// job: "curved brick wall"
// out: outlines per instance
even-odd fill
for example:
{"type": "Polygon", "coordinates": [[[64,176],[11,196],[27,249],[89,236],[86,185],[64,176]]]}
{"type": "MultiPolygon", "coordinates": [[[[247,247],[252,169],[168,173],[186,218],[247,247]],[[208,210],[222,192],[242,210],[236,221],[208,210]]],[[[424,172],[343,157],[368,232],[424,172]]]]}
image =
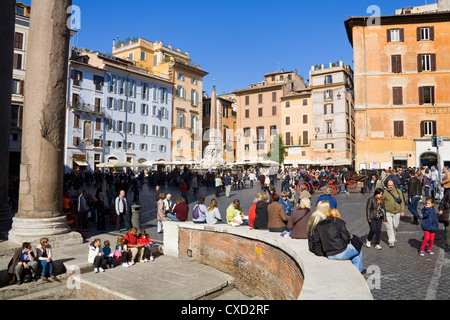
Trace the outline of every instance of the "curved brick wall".
{"type": "Polygon", "coordinates": [[[256,240],[228,233],[223,233],[205,230],[179,229],[179,258],[191,256],[196,262],[204,264],[233,276],[240,291],[250,296],[259,296],[269,300],[294,300],[298,298],[304,282],[304,277],[300,267],[294,259],[282,250],[269,244],[256,240]]]}

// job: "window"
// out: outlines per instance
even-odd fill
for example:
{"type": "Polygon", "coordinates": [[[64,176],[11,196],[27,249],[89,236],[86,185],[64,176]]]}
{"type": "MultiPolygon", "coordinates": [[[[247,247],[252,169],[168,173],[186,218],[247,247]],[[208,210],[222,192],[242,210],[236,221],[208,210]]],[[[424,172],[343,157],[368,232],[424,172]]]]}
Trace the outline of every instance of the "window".
{"type": "Polygon", "coordinates": [[[104,77],[96,75],[95,74],[93,80],[95,87],[95,89],[98,91],[102,91],[102,88],[104,84],[104,77]]]}
{"type": "Polygon", "coordinates": [[[80,86],[80,83],[83,79],[83,73],[80,71],[72,69],[71,72],[71,79],[73,79],[73,85],[78,86],[80,86]]]}
{"type": "Polygon", "coordinates": [[[258,103],[261,104],[263,103],[263,95],[262,94],[258,94],[258,103]]]}
{"type": "Polygon", "coordinates": [[[107,100],[107,108],[111,110],[115,109],[114,108],[114,98],[110,97],[108,97],[107,100]]]}
{"type": "Polygon", "coordinates": [[[250,98],[249,96],[245,96],[245,105],[249,105],[250,104],[249,99],[250,101],[249,97],[250,98]]]}
{"type": "Polygon", "coordinates": [[[131,122],[128,122],[128,133],[134,134],[135,132],[135,123],[131,122]]]}
{"type": "Polygon", "coordinates": [[[142,83],[142,99],[144,100],[148,100],[149,92],[149,87],[147,83],[142,83]]]}
{"type": "Polygon", "coordinates": [[[148,135],[148,125],[146,124],[141,124],[140,127],[140,134],[143,135],[148,135]]]}
{"type": "Polygon", "coordinates": [[[76,128],[81,128],[80,125],[80,116],[78,114],[74,114],[74,123],[73,127],[76,128]]]}
{"type": "Polygon", "coordinates": [[[184,128],[186,124],[186,118],[185,114],[181,112],[177,112],[177,126],[180,128],[184,128]]]}
{"type": "Polygon", "coordinates": [[[246,137],[250,137],[251,135],[251,128],[247,127],[246,126],[243,130],[243,136],[246,137]]]}
{"type": "Polygon", "coordinates": [[[133,61],[133,53],[129,53],[128,57],[130,61],[133,61]]]}
{"type": "Polygon", "coordinates": [[[434,40],[435,33],[434,32],[434,27],[421,27],[417,28],[417,41],[430,40],[434,40]]]}
{"type": "Polygon", "coordinates": [[[194,106],[198,106],[198,93],[195,89],[191,90],[191,105],[194,106]]]}
{"type": "Polygon", "coordinates": [[[23,56],[22,54],[14,53],[13,68],[15,69],[22,70],[23,68],[23,56]]]}
{"type": "Polygon", "coordinates": [[[404,42],[404,29],[388,29],[387,32],[387,42],[404,42]]]}
{"type": "Polygon", "coordinates": [[[204,104],[203,109],[203,117],[210,117],[211,108],[211,104],[209,102],[208,104],[204,104]]]}
{"type": "Polygon", "coordinates": [[[109,131],[113,131],[114,129],[114,125],[115,121],[112,119],[105,119],[106,123],[107,130],[109,131]]]}
{"type": "Polygon", "coordinates": [[[308,104],[308,99],[303,99],[303,106],[307,106],[308,104]]]}
{"type": "Polygon", "coordinates": [[[158,126],[154,125],[152,125],[152,131],[151,135],[154,136],[158,136],[158,126]]]}
{"type": "Polygon", "coordinates": [[[277,92],[272,92],[272,102],[276,102],[277,100],[277,92]]]}
{"type": "Polygon", "coordinates": [[[185,97],[185,90],[183,86],[178,86],[176,92],[177,97],[182,98],[184,99],[185,97]]]}
{"type": "Polygon", "coordinates": [[[116,76],[112,75],[111,75],[109,79],[109,83],[108,90],[110,92],[114,92],[115,94],[116,90],[116,86],[117,80],[116,76]]]}
{"type": "Polygon", "coordinates": [[[141,143],[140,146],[140,150],[143,151],[147,151],[148,147],[149,146],[145,143],[141,143]]]}
{"type": "Polygon", "coordinates": [[[124,132],[124,122],[120,120],[116,123],[118,124],[117,131],[120,132],[124,132]]]}
{"type": "Polygon", "coordinates": [[[245,118],[250,118],[250,111],[251,110],[247,109],[245,111],[245,118]]]}
{"type": "Polygon", "coordinates": [[[102,121],[101,118],[96,118],[95,125],[95,129],[96,131],[100,131],[102,130],[102,126],[101,125],[102,121]]]}
{"type": "Polygon", "coordinates": [[[334,149],[334,144],[332,143],[328,143],[326,144],[325,145],[325,149],[330,150],[334,149]]]}
{"type": "Polygon", "coordinates": [[[128,112],[131,113],[135,113],[136,107],[136,103],[133,101],[128,101],[128,112]]]}
{"type": "Polygon", "coordinates": [[[425,87],[419,87],[419,104],[421,105],[426,104],[430,104],[434,105],[435,103],[435,91],[433,86],[429,86],[425,87]]]}
{"type": "Polygon", "coordinates": [[[286,146],[290,146],[291,144],[291,134],[290,132],[286,132],[285,137],[285,142],[286,146]]]}
{"type": "Polygon", "coordinates": [[[404,135],[404,121],[395,121],[393,122],[394,128],[394,137],[403,137],[404,135]]]}
{"type": "Polygon", "coordinates": [[[244,150],[246,151],[250,151],[248,150],[250,149],[249,144],[245,144],[244,146],[244,150]]]}
{"type": "Polygon", "coordinates": [[[328,75],[326,76],[325,77],[325,84],[332,84],[332,75],[328,75]]]}
{"type": "Polygon", "coordinates": [[[392,72],[395,73],[401,73],[402,71],[402,62],[401,55],[393,55],[391,56],[392,66],[392,72]]]}
{"type": "Polygon", "coordinates": [[[290,101],[286,101],[285,104],[285,108],[290,108],[291,104],[290,101]]]}
{"type": "Polygon", "coordinates": [[[166,104],[168,101],[168,96],[167,98],[168,93],[167,88],[161,88],[160,92],[161,96],[160,97],[160,101],[162,104],[166,104]]]}
{"type": "Polygon", "coordinates": [[[303,139],[302,144],[304,145],[308,145],[309,141],[309,132],[307,131],[303,131],[303,139]]]}
{"type": "Polygon", "coordinates": [[[123,141],[116,141],[115,146],[116,144],[116,148],[120,149],[121,147],[122,149],[123,141]]]}
{"type": "Polygon", "coordinates": [[[425,120],[420,123],[421,135],[421,137],[428,136],[432,136],[436,135],[437,130],[436,125],[436,121],[434,120],[425,120]]]}
{"type": "Polygon", "coordinates": [[[121,95],[125,94],[125,78],[121,77],[119,77],[119,90],[118,90],[121,95]]]}
{"type": "Polygon", "coordinates": [[[145,61],[146,59],[146,52],[142,51],[141,52],[141,56],[140,60],[145,61]]]}
{"type": "Polygon", "coordinates": [[[393,105],[403,105],[403,100],[402,87],[393,87],[393,105]]]}
{"type": "Polygon", "coordinates": [[[436,55],[434,54],[421,54],[419,55],[418,56],[418,72],[427,71],[436,71],[436,55]]]}
{"type": "Polygon", "coordinates": [[[263,117],[263,108],[258,108],[258,117],[263,117]]]}
{"type": "Polygon", "coordinates": [[[264,126],[261,126],[256,128],[257,132],[257,139],[258,141],[265,140],[265,134],[264,130],[265,130],[264,126]]]}
{"type": "Polygon", "coordinates": [[[73,144],[74,146],[78,146],[80,143],[80,138],[78,137],[73,137],[73,144]]]}
{"type": "Polygon", "coordinates": [[[333,98],[332,90],[326,90],[324,94],[324,99],[327,100],[332,100],[333,98]]]}
{"type": "Polygon", "coordinates": [[[182,150],[182,146],[183,142],[182,144],[182,139],[177,139],[176,142],[176,149],[178,150],[182,150]]]}
{"type": "Polygon", "coordinates": [[[331,122],[326,122],[326,129],[327,137],[332,137],[333,131],[333,123],[331,122]]]}
{"type": "Polygon", "coordinates": [[[147,116],[148,114],[148,112],[149,108],[147,104],[141,104],[141,114],[147,116]]]}
{"type": "Polygon", "coordinates": [[[303,124],[307,124],[308,122],[308,115],[303,115],[303,124]]]}
{"type": "Polygon", "coordinates": [[[107,140],[106,143],[106,147],[111,148],[115,147],[114,146],[114,142],[110,140],[107,140]]]}
{"type": "Polygon", "coordinates": [[[285,123],[286,125],[290,125],[291,123],[290,119],[291,121],[290,116],[289,116],[285,118],[285,123]]]}
{"type": "Polygon", "coordinates": [[[184,81],[185,79],[185,77],[183,73],[182,72],[178,72],[177,75],[177,80],[184,81]]]}
{"type": "Polygon", "coordinates": [[[121,111],[125,111],[125,101],[123,99],[119,99],[118,102],[118,110],[121,111]]]}
{"type": "Polygon", "coordinates": [[[334,108],[333,104],[329,103],[330,104],[325,104],[324,107],[324,114],[326,115],[335,113],[334,112],[334,108]]]}
{"type": "Polygon", "coordinates": [[[159,147],[161,153],[165,153],[167,149],[165,145],[160,145],[160,149],[159,147]]]}
{"type": "Polygon", "coordinates": [[[13,79],[13,81],[12,94],[23,95],[24,89],[24,81],[22,80],[13,79]]]}
{"type": "Polygon", "coordinates": [[[198,79],[195,77],[191,77],[191,84],[196,85],[198,84],[198,79]]]}
{"type": "Polygon", "coordinates": [[[272,108],[272,115],[275,116],[277,115],[277,108],[278,107],[274,106],[272,108]]]}
{"type": "Polygon", "coordinates": [[[15,36],[14,49],[16,49],[23,50],[24,48],[24,44],[23,46],[24,40],[23,42],[24,36],[24,34],[19,32],[15,32],[15,36]]]}
{"type": "Polygon", "coordinates": [[[128,84],[129,86],[129,96],[131,97],[135,97],[136,93],[136,81],[134,80],[129,80],[128,84]]]}
{"type": "Polygon", "coordinates": [[[270,128],[270,135],[272,136],[277,135],[278,131],[277,133],[277,127],[276,125],[272,125],[270,128]]]}
{"type": "Polygon", "coordinates": [[[102,112],[101,102],[101,98],[95,98],[94,107],[95,105],[95,112],[100,113],[102,112]]]}

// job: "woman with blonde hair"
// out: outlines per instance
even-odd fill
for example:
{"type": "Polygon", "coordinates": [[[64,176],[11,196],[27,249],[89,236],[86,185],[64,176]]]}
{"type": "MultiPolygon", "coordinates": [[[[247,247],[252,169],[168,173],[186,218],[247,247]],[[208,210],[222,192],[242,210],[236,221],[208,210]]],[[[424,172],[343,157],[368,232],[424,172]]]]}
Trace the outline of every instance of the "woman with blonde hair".
{"type": "Polygon", "coordinates": [[[320,201],[317,205],[315,210],[309,218],[306,228],[308,236],[308,242],[309,250],[318,256],[325,256],[323,251],[322,246],[319,235],[317,231],[317,227],[319,223],[327,218],[327,214],[330,208],[329,201],[320,201]]]}
{"type": "Polygon", "coordinates": [[[207,209],[206,216],[206,220],[207,224],[216,224],[217,222],[222,220],[221,215],[218,208],[218,203],[216,199],[212,199],[210,204],[208,208],[207,209]]]}
{"type": "Polygon", "coordinates": [[[47,279],[46,274],[46,268],[48,265],[48,271],[50,275],[50,276],[53,280],[56,279],[54,272],[54,267],[52,257],[52,247],[49,243],[49,239],[45,237],[40,239],[40,244],[37,246],[36,251],[36,257],[38,261],[42,268],[41,277],[41,279],[45,280],[47,279]]]}
{"type": "Polygon", "coordinates": [[[325,220],[321,221],[317,226],[317,230],[319,235],[323,250],[328,259],[333,260],[350,260],[357,267],[360,272],[364,274],[365,272],[362,261],[362,250],[358,250],[351,244],[351,236],[346,227],[346,223],[341,218],[340,212],[336,209],[330,209],[325,220]]]}

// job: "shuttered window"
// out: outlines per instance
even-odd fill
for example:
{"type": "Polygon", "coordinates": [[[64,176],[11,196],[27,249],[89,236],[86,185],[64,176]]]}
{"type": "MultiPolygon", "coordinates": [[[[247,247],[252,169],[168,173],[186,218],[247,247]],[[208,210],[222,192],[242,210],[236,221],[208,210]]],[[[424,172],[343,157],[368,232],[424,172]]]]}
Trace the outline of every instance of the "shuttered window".
{"type": "Polygon", "coordinates": [[[14,48],[22,50],[24,46],[23,45],[24,34],[19,32],[15,32],[15,37],[14,48]]]}
{"type": "Polygon", "coordinates": [[[398,29],[388,29],[387,32],[387,42],[404,42],[404,29],[402,28],[398,29]]]}
{"type": "Polygon", "coordinates": [[[436,135],[437,131],[436,125],[436,121],[434,120],[428,120],[424,121],[421,121],[420,126],[421,133],[421,137],[428,136],[432,136],[436,135]]]}
{"type": "Polygon", "coordinates": [[[392,72],[395,73],[401,73],[402,71],[402,62],[401,55],[393,55],[391,56],[392,68],[392,72]]]}
{"type": "Polygon", "coordinates": [[[404,135],[404,122],[402,121],[394,121],[394,137],[403,137],[404,135]]]}
{"type": "Polygon", "coordinates": [[[418,72],[427,71],[436,71],[436,55],[434,54],[419,54],[417,60],[418,68],[418,72]]]}
{"type": "Polygon", "coordinates": [[[421,41],[428,40],[434,41],[435,35],[434,27],[432,26],[430,27],[418,27],[417,30],[417,41],[421,41]]]}
{"type": "Polygon", "coordinates": [[[428,104],[434,105],[435,103],[435,91],[433,86],[430,86],[426,87],[419,87],[419,105],[428,104]]]}
{"type": "Polygon", "coordinates": [[[403,105],[403,92],[402,87],[393,87],[393,105],[403,105]]]}
{"type": "Polygon", "coordinates": [[[303,131],[303,141],[302,139],[303,145],[307,145],[309,142],[309,135],[308,131],[303,131]]]}

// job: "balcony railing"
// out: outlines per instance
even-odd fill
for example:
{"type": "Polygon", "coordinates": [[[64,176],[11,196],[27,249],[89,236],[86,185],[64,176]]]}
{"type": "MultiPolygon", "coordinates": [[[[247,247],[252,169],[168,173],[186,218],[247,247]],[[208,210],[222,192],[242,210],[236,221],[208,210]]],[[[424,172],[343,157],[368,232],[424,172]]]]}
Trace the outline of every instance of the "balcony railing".
{"type": "Polygon", "coordinates": [[[94,105],[90,105],[83,103],[73,103],[69,104],[69,109],[70,109],[83,112],[91,113],[104,116],[105,114],[105,108],[103,107],[99,107],[94,105]]]}

